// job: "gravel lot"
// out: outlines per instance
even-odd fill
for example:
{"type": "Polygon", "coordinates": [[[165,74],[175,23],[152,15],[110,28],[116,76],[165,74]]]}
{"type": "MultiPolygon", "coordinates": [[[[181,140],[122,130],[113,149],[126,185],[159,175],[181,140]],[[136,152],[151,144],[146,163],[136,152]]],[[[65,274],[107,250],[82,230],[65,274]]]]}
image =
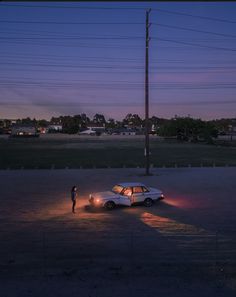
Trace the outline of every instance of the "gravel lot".
{"type": "Polygon", "coordinates": [[[236,200],[235,189],[236,167],[227,168],[198,168],[152,169],[153,176],[144,176],[144,169],[94,169],[72,170],[10,170],[0,171],[0,280],[1,296],[7,297],[48,296],[110,296],[156,296],[160,294],[166,296],[236,296],[236,200]],[[149,209],[142,206],[118,208],[111,212],[88,208],[88,193],[110,189],[115,183],[123,181],[140,181],[148,185],[162,189],[166,197],[149,209]],[[70,189],[74,184],[79,186],[79,199],[77,212],[74,216],[71,212],[70,189]]]}

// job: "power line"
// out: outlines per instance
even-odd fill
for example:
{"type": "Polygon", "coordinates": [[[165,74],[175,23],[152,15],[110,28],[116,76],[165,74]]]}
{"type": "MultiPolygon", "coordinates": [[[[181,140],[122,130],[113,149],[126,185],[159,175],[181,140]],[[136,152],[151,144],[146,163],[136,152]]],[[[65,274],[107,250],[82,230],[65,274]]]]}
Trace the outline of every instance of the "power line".
{"type": "Polygon", "coordinates": [[[93,7],[83,6],[64,6],[46,5],[24,5],[6,4],[1,4],[0,7],[3,6],[9,7],[28,8],[47,8],[66,9],[72,9],[97,10],[144,10],[147,8],[129,7],[99,7],[91,6],[93,7]]]}
{"type": "MultiPolygon", "coordinates": [[[[156,71],[150,71],[150,74],[165,74],[169,73],[174,74],[181,74],[181,73],[185,74],[189,73],[196,74],[207,73],[211,73],[211,70],[215,73],[232,73],[236,72],[236,69],[222,69],[224,70],[217,69],[208,69],[202,68],[202,70],[200,69],[196,69],[195,71],[191,70],[180,70],[176,71],[163,69],[161,73],[159,73],[156,71]]],[[[143,71],[138,72],[136,69],[133,71],[121,71],[116,69],[115,72],[111,72],[111,69],[110,69],[106,71],[87,70],[83,70],[83,73],[96,74],[107,74],[111,75],[122,74],[143,74],[143,71]]],[[[41,72],[45,73],[45,70],[41,69],[25,69],[11,68],[5,69],[1,68],[6,72],[10,72],[14,71],[21,72],[37,72],[37,73],[41,72]]],[[[74,73],[79,74],[81,70],[67,70],[59,69],[61,70],[51,69],[47,69],[47,73],[74,73]]]]}
{"type": "MultiPolygon", "coordinates": [[[[141,69],[142,71],[143,67],[142,66],[134,65],[131,66],[127,65],[127,66],[108,64],[103,65],[91,64],[83,64],[79,65],[73,64],[62,64],[36,63],[32,63],[10,62],[5,61],[0,64],[2,65],[7,65],[12,66],[10,65],[16,66],[14,65],[25,66],[29,66],[50,67],[54,67],[83,68],[99,68],[104,69],[102,68],[113,69],[141,69]]],[[[225,69],[225,67],[229,69],[236,69],[236,66],[198,66],[158,66],[152,67],[151,65],[150,69],[164,70],[167,69],[209,69],[225,69]]]]}
{"type": "MultiPolygon", "coordinates": [[[[139,51],[144,49],[140,46],[125,46],[125,47],[118,45],[114,45],[110,44],[105,46],[96,44],[78,44],[80,43],[75,44],[75,43],[71,44],[65,43],[67,44],[56,43],[54,42],[50,44],[51,43],[40,43],[34,42],[34,43],[15,41],[9,41],[9,40],[4,42],[4,44],[16,44],[27,45],[36,46],[63,47],[80,47],[93,49],[98,48],[113,49],[139,51]]],[[[156,40],[170,42],[184,45],[188,45],[198,47],[204,49],[218,50],[227,51],[236,51],[236,49],[224,48],[211,46],[201,45],[199,44],[180,41],[170,39],[158,38],[154,38],[153,36],[152,40],[156,40]]],[[[182,51],[185,49],[181,47],[163,47],[157,46],[159,47],[153,47],[153,49],[178,49],[182,51]]]]}
{"type": "Polygon", "coordinates": [[[200,30],[189,28],[176,26],[168,25],[161,23],[152,23],[152,25],[154,25],[170,28],[182,30],[184,30],[188,31],[201,33],[214,35],[218,36],[229,37],[236,38],[236,35],[227,34],[214,32],[208,31],[200,30]]]}
{"type": "Polygon", "coordinates": [[[169,14],[173,14],[177,15],[186,16],[190,17],[203,19],[213,21],[223,22],[228,23],[235,24],[236,22],[236,21],[234,21],[218,18],[209,17],[203,16],[192,14],[180,12],[173,11],[162,9],[153,9],[151,10],[156,11],[169,14]]]}
{"type": "MultiPolygon", "coordinates": [[[[122,49],[126,50],[127,49],[138,50],[142,49],[140,45],[139,49],[137,46],[126,46],[124,47],[110,44],[105,46],[94,44],[67,44],[55,43],[54,41],[53,44],[44,43],[29,43],[26,41],[30,40],[34,40],[37,42],[37,38],[18,38],[14,40],[13,38],[3,38],[4,40],[8,40],[4,42],[6,43],[21,44],[25,45],[27,44],[41,46],[51,46],[56,47],[54,46],[71,47],[75,47],[96,48],[94,47],[101,48],[109,48],[122,49]],[[20,39],[24,39],[22,43],[20,39]],[[24,42],[25,39],[26,42],[24,42]]],[[[203,48],[219,50],[226,51],[231,51],[235,53],[236,49],[212,46],[208,45],[204,45],[193,43],[175,40],[171,39],[159,38],[152,37],[152,40],[162,41],[175,43],[184,45],[188,45],[203,48]]],[[[54,38],[48,38],[49,41],[54,38]]]]}
{"type": "MultiPolygon", "coordinates": [[[[28,5],[23,4],[19,5],[11,4],[3,4],[1,3],[0,7],[5,7],[30,8],[44,8],[65,9],[70,9],[91,10],[129,10],[133,11],[138,10],[142,11],[146,10],[146,8],[136,7],[110,7],[86,6],[68,6],[62,5],[64,6],[46,5],[28,5]]],[[[157,11],[162,13],[178,15],[190,17],[203,19],[213,21],[229,23],[233,24],[236,23],[236,21],[229,20],[220,18],[209,17],[205,16],[192,14],[190,13],[180,12],[163,9],[157,8],[152,8],[153,12],[157,11]]]]}
{"type": "Polygon", "coordinates": [[[156,37],[152,38],[152,39],[160,41],[164,41],[169,42],[180,44],[194,46],[205,48],[219,50],[230,51],[235,52],[236,50],[236,49],[227,48],[219,47],[204,45],[193,43],[185,42],[171,39],[159,38],[154,38],[156,37]]]}
{"type": "MultiPolygon", "coordinates": [[[[23,63],[7,62],[3,62],[0,64],[5,65],[14,65],[29,66],[50,67],[66,67],[71,68],[69,67],[76,68],[112,68],[116,69],[114,68],[122,69],[122,67],[120,67],[112,65],[106,65],[102,66],[94,65],[76,65],[58,64],[49,64],[29,63],[23,63]]],[[[132,66],[132,69],[143,69],[143,67],[139,66],[132,66]]],[[[125,68],[124,66],[123,68],[125,68]]],[[[128,68],[127,66],[126,68],[128,68]]]]}
{"type": "Polygon", "coordinates": [[[55,37],[54,34],[56,33],[49,32],[45,32],[46,34],[47,35],[36,32],[36,33],[23,32],[25,31],[19,30],[21,31],[13,32],[9,32],[1,31],[0,33],[3,34],[17,34],[17,36],[8,37],[4,37],[4,36],[1,38],[8,39],[25,39],[25,37],[19,37],[19,32],[21,36],[23,35],[27,36],[27,39],[74,39],[142,39],[145,37],[141,36],[137,36],[131,35],[133,36],[123,35],[97,35],[85,34],[84,36],[80,35],[72,35],[68,34],[64,35],[58,33],[57,32],[55,37]],[[35,37],[37,38],[28,37],[28,35],[38,36],[42,36],[45,38],[41,38],[35,37]],[[46,38],[46,37],[50,37],[51,38],[46,38]]]}
{"type": "Polygon", "coordinates": [[[27,23],[34,24],[48,24],[65,25],[143,25],[143,23],[139,22],[65,22],[47,21],[15,21],[4,20],[0,20],[0,23],[16,23],[29,24],[27,23]]]}
{"type": "Polygon", "coordinates": [[[127,50],[138,50],[142,49],[140,45],[140,47],[136,46],[120,46],[111,44],[107,45],[93,44],[84,44],[76,43],[71,44],[65,43],[67,44],[56,43],[54,42],[50,44],[51,43],[30,43],[26,41],[27,42],[13,41],[5,41],[4,44],[19,44],[24,45],[41,46],[58,47],[56,46],[63,47],[76,47],[76,48],[80,47],[93,49],[96,48],[114,49],[127,50]]]}
{"type": "MultiPolygon", "coordinates": [[[[71,55],[70,53],[69,57],[67,54],[62,55],[50,54],[43,54],[39,55],[37,52],[33,55],[32,51],[31,53],[27,52],[21,53],[17,52],[15,55],[15,53],[3,52],[0,51],[0,57],[7,58],[20,58],[22,59],[27,58],[31,59],[35,58],[40,59],[48,59],[48,61],[62,59],[60,58],[73,59],[81,59],[90,61],[92,60],[103,61],[101,60],[116,62],[139,62],[143,60],[143,57],[135,58],[128,58],[124,57],[120,58],[115,55],[113,56],[85,56],[71,55]]],[[[174,64],[172,63],[182,64],[191,63],[192,61],[193,60],[179,59],[171,59],[167,58],[169,59],[161,59],[161,61],[156,59],[151,59],[152,63],[169,63],[174,64]]],[[[232,65],[233,62],[232,59],[223,61],[224,60],[214,59],[210,59],[202,60],[201,58],[200,62],[204,63],[215,63],[213,64],[220,63],[229,63],[232,65]]],[[[197,63],[199,66],[199,61],[194,60],[194,63],[197,63]]]]}
{"type": "MultiPolygon", "coordinates": [[[[0,51],[0,57],[9,58],[21,58],[21,59],[25,58],[29,59],[27,58],[33,59],[31,58],[44,59],[49,59],[49,61],[52,59],[57,60],[62,58],[71,59],[78,59],[89,60],[89,61],[93,60],[104,61],[102,60],[116,62],[140,62],[141,58],[120,58],[116,56],[112,57],[98,56],[81,56],[75,55],[71,56],[63,55],[48,55],[50,54],[42,55],[38,55],[37,53],[33,56],[31,54],[27,53],[23,53],[21,57],[20,53],[9,55],[9,52],[5,52],[1,53],[0,51]]],[[[176,62],[172,60],[171,60],[168,61],[171,62],[176,62]]],[[[164,61],[166,60],[162,61],[160,62],[166,62],[164,61]]],[[[177,62],[179,62],[179,61],[175,61],[177,62]]],[[[151,60],[154,61],[156,60],[151,60]]]]}
{"type": "MultiPolygon", "coordinates": [[[[85,58],[81,57],[77,57],[76,60],[76,61],[83,62],[88,62],[99,63],[96,65],[99,65],[105,63],[110,62],[114,63],[111,65],[117,65],[117,63],[121,64],[122,66],[124,63],[128,66],[126,67],[133,67],[128,65],[134,65],[139,66],[143,65],[142,61],[138,60],[135,61],[131,60],[116,60],[112,61],[112,59],[101,59],[97,58],[96,60],[94,59],[85,58]]],[[[4,57],[4,62],[12,62],[16,61],[16,63],[19,62],[34,62],[37,58],[37,61],[42,62],[50,62],[48,63],[55,62],[60,62],[62,61],[58,58],[30,57],[23,57],[15,56],[17,57],[11,56],[1,56],[0,61],[2,57],[3,59],[4,57]]],[[[69,60],[64,60],[64,62],[68,62],[71,63],[75,62],[75,58],[71,58],[69,57],[68,56],[69,60]]],[[[157,63],[153,61],[153,65],[157,63]]],[[[161,62],[164,63],[166,62],[161,62]]]]}
{"type": "MultiPolygon", "coordinates": [[[[90,70],[92,71],[83,70],[83,73],[86,73],[101,74],[99,73],[108,74],[106,73],[111,74],[140,74],[144,72],[137,72],[136,68],[135,71],[120,71],[116,69],[115,72],[111,72],[112,69],[110,69],[106,71],[100,71],[90,70]]],[[[22,69],[13,68],[9,69],[4,69],[4,71],[16,71],[23,72],[21,71],[28,72],[44,72],[45,74],[45,70],[39,69],[22,69]]],[[[59,69],[61,70],[51,69],[47,69],[47,74],[48,72],[55,73],[80,73],[80,70],[65,70],[59,69]]]]}
{"type": "MultiPolygon", "coordinates": [[[[65,80],[60,80],[56,78],[48,78],[44,80],[41,79],[40,82],[38,79],[30,77],[20,77],[20,79],[3,77],[5,78],[0,82],[1,83],[20,83],[18,84],[25,83],[36,83],[34,84],[43,83],[47,83],[49,82],[47,81],[52,81],[48,83],[56,84],[61,84],[63,83],[71,85],[80,83],[90,85],[109,85],[114,86],[119,85],[127,85],[136,86],[143,85],[143,83],[140,79],[140,81],[114,80],[109,80],[105,79],[101,80],[93,79],[95,80],[87,79],[69,79],[69,83],[65,80]]],[[[176,87],[181,86],[213,86],[211,87],[218,86],[235,86],[235,82],[223,82],[219,81],[213,82],[181,82],[169,81],[163,82],[150,82],[150,85],[155,86],[172,86],[176,87]]]]}
{"type": "MultiPolygon", "coordinates": [[[[28,8],[44,8],[65,9],[74,9],[95,10],[116,10],[114,11],[121,10],[146,10],[146,8],[138,7],[101,7],[95,6],[97,7],[85,6],[68,6],[62,5],[64,6],[46,5],[26,5],[4,4],[0,3],[0,7],[7,7],[28,8]]],[[[194,18],[198,18],[213,21],[222,22],[226,23],[235,24],[236,22],[236,21],[219,18],[203,16],[184,12],[174,11],[158,8],[152,8],[153,12],[157,11],[162,13],[178,15],[190,17],[194,18]]],[[[143,23],[138,23],[141,24],[143,23]]]]}
{"type": "MultiPolygon", "coordinates": [[[[202,68],[206,69],[207,68],[211,69],[222,68],[222,69],[227,68],[233,68],[236,66],[235,62],[231,61],[222,61],[222,63],[216,60],[214,61],[203,61],[199,62],[193,61],[181,61],[183,62],[164,61],[152,60],[151,67],[156,66],[156,69],[183,69],[187,68],[188,69],[195,68],[197,69],[202,68]],[[205,64],[201,65],[201,63],[208,63],[208,65],[205,64]],[[214,62],[214,66],[210,65],[214,62]],[[187,62],[188,66],[185,66],[187,62]],[[168,66],[172,64],[174,66],[168,66]]],[[[143,67],[144,63],[141,59],[133,60],[126,59],[122,60],[116,60],[101,58],[98,57],[93,59],[94,58],[76,57],[77,58],[66,57],[70,60],[64,59],[63,62],[66,63],[73,63],[73,65],[76,65],[75,62],[86,62],[90,63],[85,65],[91,65],[92,62],[96,66],[104,65],[115,66],[119,66],[123,67],[125,63],[126,68],[136,66],[143,67]]],[[[61,58],[53,57],[49,58],[47,57],[33,56],[35,57],[29,56],[22,57],[20,56],[16,56],[2,55],[1,57],[3,62],[12,63],[34,63],[36,60],[44,65],[43,63],[55,63],[56,66],[59,61],[59,66],[62,61],[61,58]]]]}
{"type": "MultiPolygon", "coordinates": [[[[52,33],[43,34],[37,33],[27,33],[19,31],[20,32],[8,32],[2,31],[0,34],[16,35],[17,33],[17,36],[4,36],[0,37],[0,39],[11,40],[76,40],[117,40],[136,40],[138,39],[143,40],[144,36],[112,35],[92,35],[86,34],[86,36],[76,35],[66,35],[62,34],[60,35],[52,33]],[[41,36],[42,37],[37,37],[37,36],[41,36]],[[30,36],[32,35],[33,37],[30,36]]],[[[226,38],[227,36],[227,39],[209,39],[211,38],[202,39],[190,38],[190,40],[200,41],[205,42],[213,41],[217,42],[219,41],[224,42],[229,41],[228,38],[236,37],[236,35],[229,35],[219,34],[226,38]]],[[[183,30],[186,30],[199,32],[198,30],[183,28],[183,30]]],[[[166,25],[163,26],[165,26],[177,29],[178,27],[166,25]]],[[[204,34],[205,33],[214,34],[215,36],[215,33],[211,32],[204,31],[204,34]]],[[[160,25],[158,24],[153,24],[156,25],[160,25]]],[[[189,40],[189,38],[186,39],[189,40]]]]}
{"type": "MultiPolygon", "coordinates": [[[[88,36],[88,34],[85,34],[85,36],[77,35],[70,35],[66,34],[66,35],[59,33],[61,32],[49,31],[38,31],[30,30],[32,31],[27,31],[17,30],[19,31],[8,32],[4,31],[0,32],[0,33],[5,34],[19,34],[20,33],[25,35],[42,36],[44,40],[47,36],[51,38],[47,38],[49,39],[74,39],[72,38],[81,39],[140,39],[144,38],[143,36],[139,36],[115,35],[104,35],[88,36]],[[52,37],[51,36],[55,34],[56,34],[56,37],[52,37]],[[43,34],[46,33],[47,35],[43,34]]],[[[174,26],[161,23],[152,23],[152,25],[182,30],[193,32],[208,34],[225,37],[236,38],[236,35],[221,33],[214,32],[195,29],[177,26],[174,26]]],[[[8,39],[40,39],[42,38],[22,37],[22,38],[18,36],[14,36],[12,37],[3,37],[1,38],[8,39]]],[[[207,41],[209,40],[208,38],[207,41]]]]}
{"type": "MultiPolygon", "coordinates": [[[[87,87],[97,89],[101,88],[104,89],[120,89],[121,87],[124,89],[143,89],[143,83],[109,83],[95,82],[91,83],[81,82],[68,83],[64,82],[41,82],[43,81],[32,82],[21,80],[17,81],[1,81],[0,84],[2,86],[18,86],[22,87],[27,86],[56,87],[56,88],[60,87],[61,88],[68,87],[79,88],[79,89],[83,88],[87,89],[87,87]]],[[[184,90],[195,89],[235,89],[236,87],[235,82],[229,83],[225,83],[215,82],[213,83],[151,83],[150,86],[153,89],[163,90],[176,89],[184,90]]]]}
{"type": "Polygon", "coordinates": [[[85,37],[75,36],[73,37],[34,37],[0,37],[0,39],[5,40],[126,40],[139,39],[144,37],[131,37],[125,36],[127,37],[85,37]]]}
{"type": "MultiPolygon", "coordinates": [[[[130,10],[132,11],[139,10],[143,11],[147,9],[146,8],[138,7],[113,7],[89,6],[68,6],[62,5],[64,6],[46,5],[25,5],[5,4],[1,4],[0,6],[24,8],[47,8],[62,9],[66,9],[95,10],[130,10]]],[[[205,19],[213,21],[225,22],[230,23],[236,23],[236,21],[234,21],[218,18],[209,17],[198,15],[182,12],[178,12],[164,9],[156,8],[152,8],[152,11],[156,11],[169,14],[174,14],[178,15],[191,17],[205,19]]]]}

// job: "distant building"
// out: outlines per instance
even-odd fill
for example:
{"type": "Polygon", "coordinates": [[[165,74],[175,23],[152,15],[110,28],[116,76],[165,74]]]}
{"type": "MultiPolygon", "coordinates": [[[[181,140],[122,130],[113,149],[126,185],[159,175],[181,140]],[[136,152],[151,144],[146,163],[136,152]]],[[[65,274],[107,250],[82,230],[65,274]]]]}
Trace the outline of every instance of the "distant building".
{"type": "Polygon", "coordinates": [[[87,128],[92,130],[96,132],[101,132],[101,133],[105,132],[105,124],[95,123],[89,123],[88,125],[87,123],[87,128]]]}
{"type": "Polygon", "coordinates": [[[61,126],[63,125],[57,124],[52,124],[48,126],[47,129],[48,132],[61,132],[63,127],[61,126]]]}
{"type": "Polygon", "coordinates": [[[228,130],[226,134],[232,135],[230,134],[236,134],[236,125],[232,124],[234,125],[228,125],[228,130]]]}
{"type": "Polygon", "coordinates": [[[30,137],[35,137],[39,136],[39,135],[35,126],[31,124],[13,124],[12,127],[11,132],[11,136],[16,136],[27,137],[32,136],[30,137]]]}
{"type": "Polygon", "coordinates": [[[105,124],[95,123],[89,123],[87,126],[87,130],[82,131],[78,134],[96,135],[100,135],[104,133],[105,133],[106,129],[105,131],[105,124]]]}
{"type": "Polygon", "coordinates": [[[95,131],[90,128],[89,129],[85,129],[85,130],[79,132],[79,135],[96,135],[96,131],[95,131]]]}
{"type": "Polygon", "coordinates": [[[115,129],[111,131],[111,134],[114,135],[128,135],[126,136],[130,135],[129,136],[133,135],[137,135],[137,130],[132,128],[121,128],[119,129],[115,129]]]}
{"type": "Polygon", "coordinates": [[[18,121],[15,119],[0,119],[0,134],[11,134],[11,130],[12,124],[14,124],[18,121]]]}

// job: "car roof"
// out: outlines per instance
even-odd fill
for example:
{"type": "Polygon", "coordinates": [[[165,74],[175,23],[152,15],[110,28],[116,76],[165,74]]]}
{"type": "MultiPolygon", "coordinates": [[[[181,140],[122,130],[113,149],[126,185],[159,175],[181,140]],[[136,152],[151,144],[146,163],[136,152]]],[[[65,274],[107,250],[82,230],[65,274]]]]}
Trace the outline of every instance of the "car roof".
{"type": "Polygon", "coordinates": [[[142,186],[146,187],[143,183],[137,182],[129,182],[123,183],[123,182],[118,184],[116,184],[121,186],[124,187],[131,187],[142,186]]]}

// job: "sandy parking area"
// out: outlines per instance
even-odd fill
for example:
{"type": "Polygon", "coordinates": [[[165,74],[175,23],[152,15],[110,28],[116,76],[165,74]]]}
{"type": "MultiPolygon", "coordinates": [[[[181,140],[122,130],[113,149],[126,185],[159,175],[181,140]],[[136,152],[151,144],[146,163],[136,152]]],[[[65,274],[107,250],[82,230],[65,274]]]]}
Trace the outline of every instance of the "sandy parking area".
{"type": "Polygon", "coordinates": [[[145,169],[98,169],[76,170],[12,170],[0,171],[0,287],[4,297],[27,296],[154,296],[160,295],[169,296],[236,296],[236,199],[235,190],[236,168],[200,168],[152,169],[153,175],[149,177],[143,175],[145,169]],[[111,212],[103,210],[92,210],[86,206],[89,193],[109,189],[116,183],[124,181],[141,181],[148,185],[162,189],[167,198],[148,209],[143,206],[117,208],[111,212]],[[78,212],[74,216],[71,212],[71,203],[69,197],[70,187],[78,184],[80,193],[78,212]]]}

